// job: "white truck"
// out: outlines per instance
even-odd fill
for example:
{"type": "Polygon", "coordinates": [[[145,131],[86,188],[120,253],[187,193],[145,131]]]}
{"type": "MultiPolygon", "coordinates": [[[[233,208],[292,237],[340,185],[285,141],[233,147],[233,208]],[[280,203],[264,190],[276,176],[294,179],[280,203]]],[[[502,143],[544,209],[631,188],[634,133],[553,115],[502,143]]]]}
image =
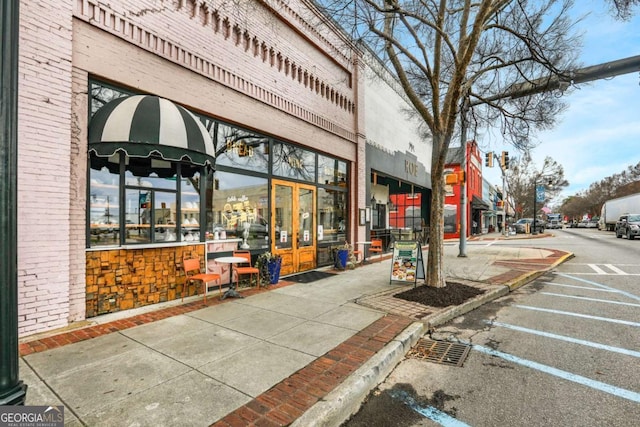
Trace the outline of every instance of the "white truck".
{"type": "Polygon", "coordinates": [[[628,213],[636,213],[640,212],[640,193],[634,194],[614,199],[605,202],[602,207],[598,227],[601,230],[614,231],[616,223],[621,215],[628,213]]]}

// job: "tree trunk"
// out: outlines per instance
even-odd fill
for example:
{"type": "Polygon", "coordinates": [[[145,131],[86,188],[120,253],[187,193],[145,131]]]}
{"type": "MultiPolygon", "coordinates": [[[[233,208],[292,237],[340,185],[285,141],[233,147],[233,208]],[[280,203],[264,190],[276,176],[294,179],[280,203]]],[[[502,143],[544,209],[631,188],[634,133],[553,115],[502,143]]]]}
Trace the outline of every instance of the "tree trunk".
{"type": "Polygon", "coordinates": [[[429,247],[427,261],[426,285],[436,287],[446,287],[444,271],[444,259],[443,255],[444,245],[444,192],[442,186],[435,184],[436,177],[432,175],[432,196],[431,203],[430,224],[429,247]]]}
{"type": "Polygon", "coordinates": [[[433,142],[431,180],[432,191],[430,219],[429,246],[427,261],[426,284],[433,287],[445,287],[446,283],[444,271],[444,205],[445,195],[444,172],[445,161],[449,143],[449,139],[441,135],[433,134],[433,142]]]}

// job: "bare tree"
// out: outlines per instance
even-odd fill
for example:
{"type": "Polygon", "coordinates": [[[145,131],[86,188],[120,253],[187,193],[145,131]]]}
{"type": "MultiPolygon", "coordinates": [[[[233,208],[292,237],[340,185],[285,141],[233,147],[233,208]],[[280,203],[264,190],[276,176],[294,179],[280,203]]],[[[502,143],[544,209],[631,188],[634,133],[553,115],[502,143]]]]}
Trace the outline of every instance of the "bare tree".
{"type": "Polygon", "coordinates": [[[550,157],[546,157],[540,170],[535,169],[534,164],[526,153],[521,159],[516,159],[512,164],[506,175],[509,190],[514,202],[517,217],[533,217],[538,214],[541,208],[550,204],[551,201],[558,196],[561,191],[569,185],[568,181],[564,178],[564,168],[550,157]],[[535,187],[541,185],[545,187],[545,201],[534,203],[535,195],[535,187]]]}
{"type": "Polygon", "coordinates": [[[409,100],[430,131],[433,143],[431,166],[432,195],[430,219],[430,246],[427,263],[427,285],[439,287],[446,286],[443,267],[444,207],[444,170],[446,154],[452,142],[459,133],[459,114],[468,107],[472,107],[471,128],[497,127],[501,132],[501,140],[506,139],[519,149],[526,150],[531,146],[529,135],[533,130],[549,128],[564,105],[551,93],[543,93],[515,99],[505,96],[516,84],[543,77],[563,76],[576,67],[574,53],[580,45],[579,40],[571,35],[572,27],[568,14],[572,1],[536,0],[359,0],[344,1],[326,0],[320,2],[356,39],[366,43],[383,59],[396,75],[409,100]]]}
{"type": "Polygon", "coordinates": [[[612,13],[617,19],[622,20],[626,20],[630,19],[633,15],[633,8],[638,6],[640,4],[640,0],[606,0],[610,7],[612,13]]]}
{"type": "Polygon", "coordinates": [[[574,217],[580,217],[585,214],[594,215],[599,215],[603,204],[608,200],[633,194],[640,192],[640,163],[630,166],[625,170],[620,173],[607,177],[595,183],[591,184],[587,190],[580,192],[577,196],[570,197],[563,201],[561,209],[565,213],[574,217]]]}

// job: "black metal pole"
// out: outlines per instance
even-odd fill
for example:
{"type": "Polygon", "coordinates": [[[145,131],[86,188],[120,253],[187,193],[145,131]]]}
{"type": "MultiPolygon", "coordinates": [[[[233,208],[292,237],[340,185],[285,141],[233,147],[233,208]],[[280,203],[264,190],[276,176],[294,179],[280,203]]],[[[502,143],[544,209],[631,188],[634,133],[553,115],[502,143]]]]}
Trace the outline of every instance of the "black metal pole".
{"type": "Polygon", "coordinates": [[[0,31],[2,36],[0,44],[0,195],[0,270],[0,405],[24,405],[27,387],[19,378],[17,287],[17,150],[18,55],[19,0],[1,0],[0,5],[0,31]]]}

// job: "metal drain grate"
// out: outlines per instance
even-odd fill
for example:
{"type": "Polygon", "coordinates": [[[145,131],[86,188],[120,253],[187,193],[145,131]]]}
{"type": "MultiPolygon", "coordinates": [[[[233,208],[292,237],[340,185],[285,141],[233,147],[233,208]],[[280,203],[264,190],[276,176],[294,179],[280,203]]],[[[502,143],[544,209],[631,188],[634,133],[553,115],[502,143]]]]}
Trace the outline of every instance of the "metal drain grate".
{"type": "Polygon", "coordinates": [[[417,343],[409,352],[406,357],[414,358],[442,364],[461,367],[470,350],[470,346],[462,344],[443,341],[435,341],[430,339],[422,338],[417,343]]]}

